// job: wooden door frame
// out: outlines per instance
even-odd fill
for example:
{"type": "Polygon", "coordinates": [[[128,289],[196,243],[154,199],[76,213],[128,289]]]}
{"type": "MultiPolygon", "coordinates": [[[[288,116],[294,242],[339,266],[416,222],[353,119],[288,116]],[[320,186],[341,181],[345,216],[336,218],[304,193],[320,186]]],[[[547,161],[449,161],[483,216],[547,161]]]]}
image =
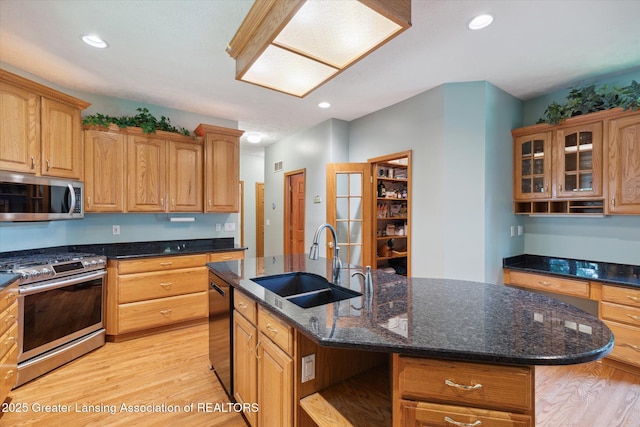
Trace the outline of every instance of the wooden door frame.
{"type": "Polygon", "coordinates": [[[255,191],[256,221],[256,257],[264,257],[264,228],[265,224],[264,217],[264,200],[261,201],[259,198],[260,191],[259,190],[262,186],[262,194],[264,199],[264,182],[255,182],[255,191]]]}
{"type": "MultiPolygon", "coordinates": [[[[284,184],[283,188],[284,194],[284,212],[283,235],[283,254],[288,256],[291,252],[291,249],[288,243],[291,239],[291,235],[292,231],[289,226],[292,222],[291,213],[292,204],[291,197],[291,191],[289,191],[291,184],[291,176],[302,174],[303,184],[305,197],[306,199],[306,168],[285,172],[284,175],[284,184]]],[[[306,223],[303,221],[305,228],[306,230],[306,223]]],[[[306,221],[306,214],[305,219],[306,221]]]]}

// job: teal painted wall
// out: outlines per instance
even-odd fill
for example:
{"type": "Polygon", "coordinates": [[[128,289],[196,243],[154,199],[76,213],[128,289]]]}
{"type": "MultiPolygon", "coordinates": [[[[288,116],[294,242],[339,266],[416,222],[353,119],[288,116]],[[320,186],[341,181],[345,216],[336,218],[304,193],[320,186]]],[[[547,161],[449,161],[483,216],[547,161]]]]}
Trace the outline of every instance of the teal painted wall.
{"type": "MultiPolygon", "coordinates": [[[[524,217],[525,236],[524,249],[525,253],[544,255],[585,259],[599,261],[640,265],[640,216],[608,216],[603,218],[584,218],[576,217],[558,218],[524,217]]],[[[524,125],[535,124],[552,101],[564,102],[569,89],[567,88],[524,102],[524,125]]],[[[592,84],[596,85],[621,86],[630,84],[632,80],[640,81],[640,67],[627,72],[603,77],[597,80],[575,83],[582,86],[592,84]]]]}

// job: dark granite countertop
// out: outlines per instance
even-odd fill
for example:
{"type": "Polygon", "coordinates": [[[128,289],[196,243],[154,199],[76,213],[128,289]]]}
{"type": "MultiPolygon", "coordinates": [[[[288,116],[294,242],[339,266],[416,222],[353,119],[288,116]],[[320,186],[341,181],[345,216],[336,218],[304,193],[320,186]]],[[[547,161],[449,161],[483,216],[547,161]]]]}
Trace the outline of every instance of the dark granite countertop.
{"type": "Polygon", "coordinates": [[[629,265],[583,260],[524,254],[503,259],[503,267],[506,269],[547,274],[566,277],[586,279],[600,282],[630,287],[640,288],[640,266],[636,265],[629,265]]]}
{"type": "Polygon", "coordinates": [[[41,248],[0,253],[0,260],[4,257],[11,257],[28,255],[67,252],[90,253],[98,255],[104,255],[111,259],[127,259],[151,257],[174,255],[182,255],[246,250],[246,248],[235,245],[233,237],[225,238],[194,239],[182,240],[135,242],[74,245],[41,248]]]}
{"type": "MultiPolygon", "coordinates": [[[[515,365],[553,365],[574,364],[596,360],[608,354],[613,347],[613,335],[607,327],[595,317],[575,307],[541,295],[505,286],[445,279],[409,278],[377,271],[373,272],[374,290],[370,297],[363,296],[308,309],[303,309],[256,284],[251,278],[295,271],[305,271],[331,278],[331,260],[310,260],[304,255],[291,255],[212,263],[207,264],[211,271],[323,346],[415,355],[426,357],[515,365]]],[[[350,267],[343,270],[340,281],[354,290],[361,291],[361,278],[349,276],[360,268],[350,267]]]]}
{"type": "Polygon", "coordinates": [[[3,273],[0,273],[0,290],[1,290],[10,285],[20,278],[20,276],[19,275],[3,273]]]}

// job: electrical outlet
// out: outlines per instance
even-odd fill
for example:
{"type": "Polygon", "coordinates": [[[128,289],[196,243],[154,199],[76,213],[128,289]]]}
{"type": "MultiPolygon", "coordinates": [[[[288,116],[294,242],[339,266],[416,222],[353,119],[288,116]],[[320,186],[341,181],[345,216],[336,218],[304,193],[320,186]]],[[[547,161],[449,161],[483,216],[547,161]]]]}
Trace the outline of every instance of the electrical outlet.
{"type": "Polygon", "coordinates": [[[120,235],[120,226],[118,225],[113,225],[112,228],[112,234],[115,235],[120,235]]]}
{"type": "Polygon", "coordinates": [[[302,377],[301,382],[303,383],[315,379],[315,354],[311,354],[302,358],[302,377]]]}
{"type": "Polygon", "coordinates": [[[523,235],[523,225],[518,225],[517,230],[518,237],[519,236],[523,235]]]}
{"type": "Polygon", "coordinates": [[[515,236],[516,229],[514,225],[510,226],[510,236],[513,237],[515,236]]]}
{"type": "Polygon", "coordinates": [[[216,232],[220,232],[222,229],[221,224],[216,224],[215,227],[216,232]]]}
{"type": "Polygon", "coordinates": [[[235,223],[233,222],[229,223],[225,223],[224,226],[224,230],[227,231],[235,231],[235,223]]]}

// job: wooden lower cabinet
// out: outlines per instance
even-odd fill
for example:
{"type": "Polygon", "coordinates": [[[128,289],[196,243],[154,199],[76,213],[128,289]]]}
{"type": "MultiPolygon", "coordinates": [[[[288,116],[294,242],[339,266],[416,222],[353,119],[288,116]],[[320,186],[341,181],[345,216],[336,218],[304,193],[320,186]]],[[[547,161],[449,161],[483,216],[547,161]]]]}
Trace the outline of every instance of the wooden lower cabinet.
{"type": "Polygon", "coordinates": [[[401,425],[409,427],[445,427],[460,426],[469,427],[473,426],[492,427],[533,427],[531,417],[512,413],[456,406],[435,404],[421,402],[407,401],[403,400],[400,405],[402,418],[401,425]]]}
{"type": "Polygon", "coordinates": [[[257,401],[259,406],[258,417],[258,426],[293,426],[293,359],[264,334],[260,331],[256,355],[258,361],[257,366],[258,370],[257,381],[257,401]]]}
{"type": "Polygon", "coordinates": [[[145,258],[126,260],[110,260],[108,264],[107,297],[107,316],[106,327],[107,335],[114,336],[168,326],[208,317],[208,271],[205,265],[208,259],[208,254],[189,255],[145,258]]]}
{"type": "Polygon", "coordinates": [[[0,291],[0,403],[3,402],[15,384],[17,376],[17,358],[18,354],[17,341],[18,323],[17,325],[18,307],[17,297],[18,295],[18,289],[17,282],[6,287],[0,291]]]}
{"type": "Polygon", "coordinates": [[[234,335],[234,397],[238,403],[249,404],[257,403],[259,410],[255,412],[245,411],[245,416],[251,427],[294,426],[294,403],[295,399],[294,386],[294,329],[261,308],[257,309],[257,304],[236,290],[234,297],[233,331],[234,335]]]}
{"type": "Polygon", "coordinates": [[[619,367],[636,373],[640,367],[640,290],[629,287],[606,284],[602,282],[580,280],[548,275],[504,269],[504,283],[508,285],[566,295],[598,301],[599,305],[599,317],[613,332],[615,339],[614,350],[605,358],[612,363],[621,362],[619,367]]]}
{"type": "Polygon", "coordinates": [[[393,422],[395,427],[404,426],[497,426],[533,426],[535,414],[535,383],[534,368],[527,366],[510,366],[440,360],[404,356],[393,354],[393,422]]]}

